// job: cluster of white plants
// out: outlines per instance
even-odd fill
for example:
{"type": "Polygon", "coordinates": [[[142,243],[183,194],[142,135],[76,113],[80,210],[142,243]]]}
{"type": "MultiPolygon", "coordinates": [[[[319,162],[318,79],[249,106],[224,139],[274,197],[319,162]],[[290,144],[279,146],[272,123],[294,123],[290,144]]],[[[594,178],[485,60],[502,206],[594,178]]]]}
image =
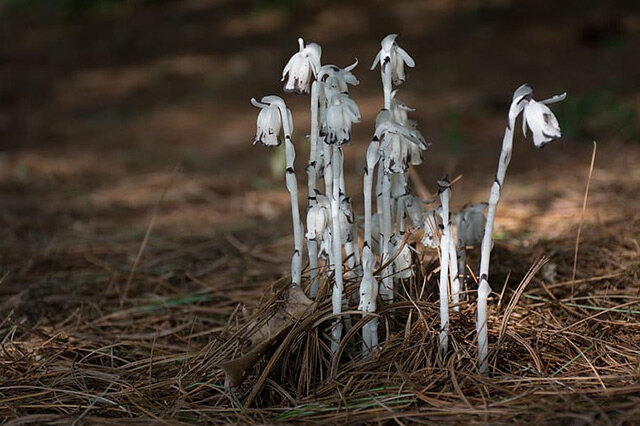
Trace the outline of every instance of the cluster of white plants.
{"type": "Polygon", "coordinates": [[[311,118],[307,170],[308,201],[305,227],[300,218],[296,175],[294,167],[295,153],[291,112],[279,96],[267,96],[251,102],[260,109],[254,142],[276,147],[284,136],[286,159],[286,186],[290,194],[294,234],[294,250],[291,263],[292,285],[301,286],[303,247],[303,237],[306,237],[310,277],[309,296],[314,299],[318,293],[320,271],[326,267],[331,277],[334,321],[331,326],[331,348],[336,351],[341,342],[344,325],[341,314],[348,303],[344,294],[344,277],[360,280],[358,308],[368,320],[362,330],[362,351],[365,356],[378,346],[378,326],[376,314],[378,302],[393,303],[398,281],[411,278],[413,271],[411,247],[406,243],[407,226],[424,231],[422,245],[440,250],[440,348],[443,355],[448,349],[449,309],[459,310],[468,280],[466,250],[481,244],[481,259],[477,306],[478,360],[481,372],[487,369],[487,299],[491,291],[488,280],[489,258],[492,246],[492,233],[496,209],[510,157],[516,118],[523,112],[523,129],[530,127],[535,146],[541,147],[561,135],[557,120],[546,105],[564,99],[565,94],[540,102],[533,100],[531,87],[525,84],[516,90],[510,110],[497,173],[487,203],[468,205],[457,213],[453,223],[450,207],[451,183],[447,177],[437,182],[441,207],[425,211],[425,204],[431,201],[418,198],[408,188],[408,167],[420,165],[428,144],[407,113],[414,111],[397,98],[397,89],[405,80],[405,66],[414,67],[416,62],[396,42],[397,34],[384,37],[371,69],[380,66],[384,103],[375,120],[375,130],[366,152],[366,166],[364,176],[364,234],[361,241],[351,202],[346,192],[343,164],[343,147],[351,142],[351,125],[362,120],[358,106],[349,96],[349,86],[359,85],[359,81],[352,72],[358,64],[357,60],[346,68],[321,63],[321,46],[298,39],[299,51],[293,55],[283,70],[284,92],[310,95],[311,118]],[[375,193],[375,214],[372,208],[375,193]],[[487,219],[483,213],[488,206],[487,219]]]}

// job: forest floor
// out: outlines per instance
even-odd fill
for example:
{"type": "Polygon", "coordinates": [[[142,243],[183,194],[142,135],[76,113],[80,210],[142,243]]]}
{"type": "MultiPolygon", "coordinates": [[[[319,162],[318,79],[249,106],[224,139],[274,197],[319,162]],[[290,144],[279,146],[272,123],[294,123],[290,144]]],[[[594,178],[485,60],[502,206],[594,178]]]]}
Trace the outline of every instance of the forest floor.
{"type": "MultiPolygon", "coordinates": [[[[400,1],[389,11],[381,1],[307,2],[191,0],[115,4],[103,2],[95,10],[0,8],[0,339],[0,414],[3,424],[226,423],[342,423],[390,422],[608,424],[637,421],[640,413],[640,148],[637,123],[640,104],[640,10],[576,2],[457,1],[445,2],[400,1]],[[453,314],[451,353],[443,360],[437,356],[438,307],[434,252],[421,248],[416,275],[398,294],[398,302],[381,310],[381,348],[372,356],[361,360],[356,349],[360,315],[353,314],[352,340],[336,361],[329,353],[326,334],[330,310],[322,298],[308,321],[293,327],[282,345],[272,347],[238,390],[225,388],[220,362],[245,350],[246,323],[266,315],[265,304],[283,296],[293,243],[288,196],[277,165],[278,155],[252,144],[257,113],[248,99],[281,92],[280,71],[301,37],[321,43],[324,62],[345,66],[358,56],[360,85],[350,91],[364,115],[344,153],[347,187],[360,213],[364,154],[382,98],[378,73],[367,70],[385,34],[398,31],[401,44],[417,61],[400,93],[432,145],[417,172],[420,182],[433,192],[441,176],[463,176],[453,187],[452,209],[485,200],[494,176],[510,93],[521,83],[530,82],[539,99],[566,90],[570,97],[555,108],[565,137],[540,151],[518,134],[496,222],[489,324],[491,373],[479,376],[475,366],[474,285],[459,313],[453,314]],[[594,142],[598,144],[586,210],[582,209],[594,142]],[[583,222],[576,269],[574,263],[577,231],[583,222]],[[542,270],[527,274],[535,264],[542,270]]],[[[285,96],[294,116],[298,179],[302,182],[309,117],[307,97],[285,96]]],[[[346,291],[353,292],[358,284],[349,280],[346,291]]]]}

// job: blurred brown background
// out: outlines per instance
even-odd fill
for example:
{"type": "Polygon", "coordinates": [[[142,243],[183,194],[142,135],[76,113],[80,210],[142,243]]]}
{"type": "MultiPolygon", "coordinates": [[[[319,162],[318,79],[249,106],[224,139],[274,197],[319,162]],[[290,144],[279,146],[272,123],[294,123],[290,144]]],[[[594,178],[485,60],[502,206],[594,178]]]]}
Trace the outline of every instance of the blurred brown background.
{"type": "MultiPolygon", "coordinates": [[[[429,189],[445,173],[464,176],[454,189],[453,207],[485,199],[494,173],[511,92],[523,82],[531,83],[539,100],[566,90],[570,97],[554,108],[566,137],[541,151],[518,135],[498,219],[497,238],[518,236],[517,244],[532,244],[536,239],[574,236],[594,139],[600,143],[587,221],[600,227],[614,221],[637,220],[640,182],[638,127],[640,56],[640,3],[633,1],[471,0],[398,1],[188,0],[180,1],[50,0],[5,0],[0,3],[0,268],[9,275],[0,292],[13,294],[53,282],[69,293],[74,278],[83,277],[78,286],[104,282],[105,271],[129,272],[162,192],[169,189],[155,212],[154,227],[137,271],[159,276],[169,289],[190,283],[181,270],[204,279],[232,264],[239,283],[266,283],[286,272],[292,239],[287,195],[281,178],[270,169],[274,154],[251,144],[258,111],[249,104],[249,98],[282,93],[281,70],[297,49],[297,36],[323,45],[322,62],[346,66],[356,57],[361,61],[355,72],[362,83],[350,91],[363,112],[363,122],[355,127],[353,145],[346,148],[349,191],[361,212],[361,173],[364,153],[382,97],[378,70],[368,71],[383,36],[398,32],[398,41],[417,61],[398,96],[413,107],[425,138],[433,143],[418,171],[429,189]],[[236,251],[255,253],[255,264],[234,258],[236,251]]],[[[298,177],[302,184],[309,124],[308,97],[286,95],[294,116],[298,177]]],[[[73,298],[66,298],[51,306],[73,307],[73,298]]],[[[108,284],[117,294],[124,286],[122,279],[108,284]]]]}

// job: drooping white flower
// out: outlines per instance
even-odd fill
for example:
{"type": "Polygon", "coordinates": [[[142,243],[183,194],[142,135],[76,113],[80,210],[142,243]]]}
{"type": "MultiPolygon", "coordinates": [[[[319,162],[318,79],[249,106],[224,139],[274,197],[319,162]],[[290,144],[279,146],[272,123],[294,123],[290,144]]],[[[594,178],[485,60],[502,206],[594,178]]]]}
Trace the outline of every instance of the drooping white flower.
{"type": "Polygon", "coordinates": [[[315,43],[309,43],[305,46],[302,38],[298,38],[299,47],[299,51],[293,55],[287,63],[283,71],[282,77],[282,81],[287,80],[284,87],[284,93],[308,94],[312,77],[317,75],[320,69],[321,51],[321,47],[315,43]]]}
{"type": "Polygon", "coordinates": [[[523,115],[523,132],[526,138],[526,128],[529,127],[533,135],[533,142],[536,147],[541,148],[550,142],[561,137],[561,132],[557,118],[546,104],[558,102],[566,99],[566,93],[541,101],[536,101],[532,99],[524,106],[523,115]]]}
{"type": "Polygon", "coordinates": [[[318,204],[314,204],[307,212],[307,228],[306,239],[313,240],[322,239],[325,230],[329,222],[329,213],[326,208],[318,204]]]}
{"type": "Polygon", "coordinates": [[[266,146],[278,146],[281,142],[280,136],[282,125],[282,121],[280,111],[276,105],[270,105],[255,103],[253,104],[261,108],[257,120],[257,129],[253,144],[255,144],[259,142],[266,146]]]}
{"type": "Polygon", "coordinates": [[[393,174],[406,172],[408,168],[409,153],[411,152],[411,145],[416,145],[419,150],[424,150],[428,146],[421,134],[416,129],[410,129],[395,121],[388,110],[384,109],[379,112],[376,121],[376,130],[374,137],[380,139],[380,149],[385,173],[393,174]]]}
{"type": "Polygon", "coordinates": [[[317,77],[318,80],[323,80],[325,76],[329,79],[332,79],[332,85],[336,85],[338,92],[348,92],[348,85],[355,86],[359,84],[359,81],[351,71],[359,64],[357,58],[354,63],[344,68],[340,68],[334,65],[325,65],[321,67],[317,77]]]}
{"type": "Polygon", "coordinates": [[[356,123],[360,121],[361,117],[357,104],[344,93],[338,93],[331,97],[327,111],[326,124],[326,129],[325,142],[329,144],[334,144],[341,145],[349,143],[351,139],[351,129],[352,123],[356,123]]]}
{"type": "Polygon", "coordinates": [[[456,226],[457,230],[458,246],[462,248],[469,246],[478,246],[482,241],[486,220],[484,212],[488,205],[487,203],[479,203],[466,206],[456,216],[456,226]]]}
{"type": "Polygon", "coordinates": [[[378,53],[371,67],[372,71],[379,62],[383,73],[387,71],[387,67],[390,67],[389,71],[391,72],[392,81],[394,85],[399,85],[405,81],[405,73],[404,66],[415,67],[415,62],[405,50],[398,46],[395,40],[397,38],[397,34],[390,34],[383,39],[381,43],[381,49],[378,53]]]}
{"type": "Polygon", "coordinates": [[[408,129],[412,131],[415,136],[423,142],[419,145],[411,142],[410,140],[404,139],[403,142],[406,146],[407,154],[406,160],[408,164],[416,166],[422,164],[423,158],[422,153],[427,147],[429,145],[425,140],[421,133],[417,128],[417,121],[408,118],[408,113],[416,110],[408,106],[404,103],[396,98],[397,89],[391,93],[391,114],[394,120],[408,129]]]}
{"type": "MultiPolygon", "coordinates": [[[[396,122],[393,118],[390,112],[386,109],[382,109],[377,115],[375,124],[376,128],[374,136],[378,140],[383,141],[385,136],[389,134],[397,134],[426,150],[428,146],[421,134],[417,131],[406,127],[396,122]]],[[[384,143],[381,143],[381,149],[383,149],[384,143]]]]}

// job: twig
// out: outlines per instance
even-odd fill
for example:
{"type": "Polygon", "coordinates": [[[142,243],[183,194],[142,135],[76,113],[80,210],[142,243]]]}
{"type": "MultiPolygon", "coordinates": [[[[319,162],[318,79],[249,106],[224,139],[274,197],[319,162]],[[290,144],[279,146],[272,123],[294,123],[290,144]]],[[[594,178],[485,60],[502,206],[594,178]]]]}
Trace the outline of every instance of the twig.
{"type": "Polygon", "coordinates": [[[133,277],[138,267],[141,258],[147,245],[156,220],[159,208],[163,201],[168,190],[172,184],[176,175],[180,168],[180,164],[178,163],[172,172],[167,183],[163,189],[161,194],[153,209],[151,218],[144,237],[137,254],[128,277],[126,285],[122,296],[120,300],[120,307],[123,306],[124,301],[127,297],[133,277]]]}
{"type": "MultiPolygon", "coordinates": [[[[574,258],[572,276],[572,281],[575,281],[577,266],[579,245],[582,228],[584,220],[584,215],[586,208],[587,202],[591,179],[595,161],[597,149],[597,144],[594,140],[593,145],[593,149],[587,183],[583,200],[583,204],[581,212],[580,219],[575,245],[574,258]]],[[[574,294],[574,287],[572,284],[571,291],[572,298],[574,294]]]]}

